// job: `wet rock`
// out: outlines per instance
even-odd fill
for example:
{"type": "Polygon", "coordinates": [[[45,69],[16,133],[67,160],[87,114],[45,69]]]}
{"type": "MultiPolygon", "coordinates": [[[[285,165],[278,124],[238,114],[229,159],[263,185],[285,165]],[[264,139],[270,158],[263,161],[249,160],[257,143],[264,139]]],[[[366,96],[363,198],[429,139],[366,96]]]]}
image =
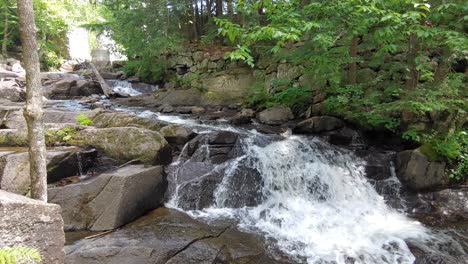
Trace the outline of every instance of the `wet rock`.
{"type": "Polygon", "coordinates": [[[289,108],[285,106],[276,106],[271,108],[270,108],[263,111],[257,114],[257,117],[260,122],[264,124],[271,125],[280,125],[285,123],[294,118],[294,116],[290,108],[289,108]]]}
{"type": "Polygon", "coordinates": [[[25,100],[25,91],[18,85],[16,81],[12,80],[1,80],[1,77],[0,79],[0,98],[1,98],[14,102],[24,102],[25,100]]]}
{"type": "Polygon", "coordinates": [[[404,184],[411,189],[416,190],[422,190],[429,189],[449,183],[448,182],[448,178],[445,174],[445,162],[430,161],[419,149],[408,150],[397,153],[396,170],[397,175],[404,184]]]}
{"type": "Polygon", "coordinates": [[[224,263],[228,264],[241,263],[271,264],[284,263],[269,257],[261,240],[253,235],[240,232],[225,225],[211,226],[196,220],[181,212],[160,208],[131,224],[110,234],[91,240],[84,240],[66,247],[66,264],[90,264],[133,263],[144,264],[209,263],[224,263]]]}
{"type": "Polygon", "coordinates": [[[182,145],[182,146],[196,135],[191,129],[187,128],[177,125],[170,125],[163,127],[160,131],[160,132],[169,143],[170,144],[175,146],[178,145],[182,145]]]}
{"type": "Polygon", "coordinates": [[[45,96],[50,99],[65,99],[69,98],[70,94],[70,90],[72,86],[76,86],[77,82],[77,79],[73,78],[69,78],[67,79],[63,79],[56,82],[46,87],[45,86],[44,95],[45,96]]]}
{"type": "Polygon", "coordinates": [[[358,144],[363,142],[358,132],[349,128],[345,127],[342,128],[334,131],[332,131],[328,134],[330,143],[336,145],[343,145],[358,144]]]}
{"type": "Polygon", "coordinates": [[[166,104],[164,105],[162,105],[158,110],[159,112],[164,113],[170,113],[174,112],[174,107],[170,105],[166,104]]]}
{"type": "Polygon", "coordinates": [[[430,226],[450,226],[456,225],[459,223],[468,222],[468,188],[461,188],[457,189],[448,189],[432,192],[419,193],[408,199],[409,206],[411,215],[420,221],[430,226]]]}
{"type": "Polygon", "coordinates": [[[80,173],[86,174],[88,170],[92,167],[97,164],[98,153],[94,148],[89,150],[75,151],[70,152],[63,156],[59,155],[51,158],[48,164],[47,173],[47,182],[52,183],[71,176],[80,176],[80,173]]]}
{"type": "Polygon", "coordinates": [[[298,133],[311,134],[318,133],[335,130],[340,128],[344,126],[344,124],[341,120],[334,117],[328,116],[317,116],[305,120],[297,124],[297,126],[294,131],[298,133]]]}
{"type": "Polygon", "coordinates": [[[31,199],[15,194],[0,190],[0,248],[8,247],[12,247],[20,245],[35,248],[40,251],[43,261],[40,263],[55,264],[63,264],[65,255],[63,249],[65,240],[63,229],[63,222],[61,216],[61,210],[59,206],[52,204],[48,204],[41,201],[31,199]]]}
{"type": "Polygon", "coordinates": [[[230,123],[235,125],[248,124],[252,122],[252,118],[256,117],[255,116],[255,111],[251,109],[242,109],[242,111],[234,116],[228,119],[228,120],[230,123]]]}
{"type": "Polygon", "coordinates": [[[94,147],[103,152],[104,154],[121,162],[127,162],[131,160],[138,160],[146,164],[158,164],[163,161],[167,162],[172,156],[168,152],[168,143],[161,134],[155,131],[141,128],[131,127],[114,127],[98,129],[90,128],[79,131],[73,139],[73,143],[79,146],[89,147],[88,146],[94,147]]]}
{"type": "Polygon", "coordinates": [[[169,174],[168,181],[170,181],[170,189],[168,193],[170,196],[174,195],[176,186],[178,186],[177,193],[177,202],[179,207],[188,210],[208,208],[214,204],[214,193],[218,185],[222,180],[222,176],[216,171],[214,171],[215,166],[213,164],[206,162],[188,162],[178,166],[168,168],[169,174]]]}
{"type": "Polygon", "coordinates": [[[136,83],[132,83],[132,88],[137,91],[141,93],[150,93],[157,89],[157,87],[153,85],[145,83],[138,82],[136,83]]]}
{"type": "Polygon", "coordinates": [[[87,181],[61,187],[53,187],[48,190],[49,202],[59,204],[62,208],[62,214],[65,225],[65,230],[79,230],[86,229],[94,231],[101,231],[114,229],[130,222],[152,209],[157,208],[162,202],[167,185],[163,173],[163,169],[159,166],[146,168],[142,165],[131,165],[112,172],[100,175],[87,181]]]}
{"type": "Polygon", "coordinates": [[[191,114],[192,112],[192,107],[177,107],[175,111],[180,114],[191,114]]]}
{"type": "Polygon", "coordinates": [[[105,79],[120,79],[123,75],[124,73],[120,71],[118,72],[102,71],[100,71],[101,76],[105,79]]]}

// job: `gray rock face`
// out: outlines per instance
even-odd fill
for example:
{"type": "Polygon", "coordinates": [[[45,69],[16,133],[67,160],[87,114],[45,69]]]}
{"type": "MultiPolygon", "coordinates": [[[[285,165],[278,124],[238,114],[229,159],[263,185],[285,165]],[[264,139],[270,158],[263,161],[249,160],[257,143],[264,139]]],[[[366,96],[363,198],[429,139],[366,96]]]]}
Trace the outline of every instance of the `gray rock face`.
{"type": "Polygon", "coordinates": [[[163,168],[159,166],[146,168],[142,165],[132,165],[120,169],[114,172],[103,174],[95,178],[80,183],[59,187],[50,188],[48,192],[50,203],[59,204],[62,208],[62,214],[65,224],[65,230],[82,230],[86,229],[94,231],[99,231],[115,229],[134,220],[148,211],[157,208],[162,202],[167,185],[163,172],[163,168]]]}
{"type": "Polygon", "coordinates": [[[160,132],[168,142],[172,145],[183,145],[191,139],[196,135],[191,129],[187,128],[177,125],[168,125],[170,126],[163,127],[160,131],[160,132]]]}
{"type": "Polygon", "coordinates": [[[52,264],[60,264],[64,263],[64,253],[63,248],[65,241],[63,229],[63,222],[61,216],[61,208],[57,205],[49,204],[22,196],[0,190],[0,248],[16,246],[20,245],[38,249],[42,255],[43,263],[52,264]]]}
{"type": "Polygon", "coordinates": [[[80,146],[91,146],[96,148],[108,156],[122,162],[127,162],[135,159],[143,162],[146,164],[166,164],[170,162],[171,156],[170,149],[168,143],[160,133],[151,130],[133,127],[112,127],[100,129],[91,128],[82,130],[77,133],[74,139],[74,143],[80,146]]]}
{"type": "MultiPolygon", "coordinates": [[[[29,154],[25,152],[14,153],[10,152],[4,153],[0,152],[0,189],[22,195],[27,195],[30,190],[30,179],[29,154]]],[[[47,156],[47,161],[49,169],[59,165],[62,160],[71,155],[72,152],[68,151],[48,151],[47,156]]],[[[71,176],[73,176],[73,168],[67,168],[67,170],[57,171],[58,170],[53,171],[53,176],[61,178],[71,176]]],[[[76,169],[77,164],[75,164],[76,169]]]]}
{"type": "Polygon", "coordinates": [[[25,91],[13,80],[0,80],[0,98],[1,98],[14,102],[24,102],[25,100],[25,91]]]}
{"type": "Polygon", "coordinates": [[[428,189],[448,183],[448,178],[445,174],[445,162],[439,162],[431,161],[418,149],[413,150],[408,150],[397,153],[396,170],[397,175],[403,183],[410,188],[417,191],[428,189]]]}
{"type": "Polygon", "coordinates": [[[316,116],[303,121],[299,123],[295,129],[295,132],[309,134],[318,133],[335,130],[340,128],[344,126],[344,124],[341,120],[334,117],[328,116],[316,116]]]}
{"type": "Polygon", "coordinates": [[[290,108],[285,106],[276,106],[271,108],[261,111],[263,112],[258,113],[257,117],[260,122],[264,124],[271,125],[280,125],[287,122],[292,119],[294,118],[294,116],[290,108]]]}
{"type": "Polygon", "coordinates": [[[115,232],[92,240],[84,240],[66,247],[66,264],[113,264],[117,263],[124,264],[185,264],[189,263],[204,264],[221,263],[230,264],[238,263],[265,264],[294,263],[286,260],[280,261],[270,258],[261,240],[253,235],[247,234],[225,225],[214,226],[195,220],[183,213],[168,209],[160,208],[115,232]]]}
{"type": "Polygon", "coordinates": [[[44,82],[44,83],[48,85],[44,87],[44,96],[51,99],[68,99],[79,96],[89,96],[93,94],[102,94],[103,92],[100,86],[90,80],[81,79],[77,76],[69,74],[62,79],[56,79],[52,77],[44,82]]]}

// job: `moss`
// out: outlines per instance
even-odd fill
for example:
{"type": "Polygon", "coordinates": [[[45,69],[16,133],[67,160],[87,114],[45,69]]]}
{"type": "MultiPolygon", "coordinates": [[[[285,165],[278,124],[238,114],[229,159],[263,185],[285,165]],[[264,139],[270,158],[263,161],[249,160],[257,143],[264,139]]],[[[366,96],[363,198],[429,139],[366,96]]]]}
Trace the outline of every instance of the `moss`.
{"type": "Polygon", "coordinates": [[[440,161],[441,159],[441,158],[437,153],[432,147],[429,143],[423,143],[419,149],[421,153],[428,157],[429,160],[432,161],[440,161]]]}

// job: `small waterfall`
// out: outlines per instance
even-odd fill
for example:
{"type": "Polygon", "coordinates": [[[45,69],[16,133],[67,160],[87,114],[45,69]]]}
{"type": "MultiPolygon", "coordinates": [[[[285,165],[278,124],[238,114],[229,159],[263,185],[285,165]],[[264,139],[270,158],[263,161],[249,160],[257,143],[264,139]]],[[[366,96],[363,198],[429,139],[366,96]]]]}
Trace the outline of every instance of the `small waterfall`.
{"type": "Polygon", "coordinates": [[[113,92],[127,94],[130,96],[136,96],[141,94],[141,93],[133,88],[132,83],[129,82],[125,80],[107,80],[107,81],[110,85],[112,88],[113,92]]]}
{"type": "Polygon", "coordinates": [[[77,158],[77,162],[79,174],[80,177],[83,177],[87,175],[85,174],[84,174],[83,170],[83,166],[80,152],[78,151],[76,152],[75,153],[77,158]]]}
{"type": "MultiPolygon", "coordinates": [[[[240,227],[246,230],[264,234],[266,238],[273,239],[281,250],[293,256],[298,262],[317,263],[355,263],[412,263],[415,259],[404,241],[408,239],[424,240],[428,236],[425,229],[420,223],[410,220],[396,210],[389,207],[365,177],[364,162],[350,152],[339,149],[318,140],[311,140],[297,136],[290,136],[283,140],[270,141],[266,144],[258,144],[260,136],[264,142],[266,137],[258,134],[251,134],[242,140],[243,155],[226,163],[217,165],[215,169],[223,172],[224,176],[214,193],[214,204],[208,208],[190,211],[191,215],[211,218],[226,217],[233,217],[239,220],[240,227]],[[260,195],[258,199],[251,199],[239,194],[246,188],[252,188],[252,184],[244,184],[239,182],[250,182],[254,174],[245,174],[246,169],[257,172],[260,178],[256,182],[260,195]],[[241,208],[232,207],[243,199],[250,199],[241,208]]],[[[174,196],[169,205],[176,207],[186,207],[174,196]]]]}

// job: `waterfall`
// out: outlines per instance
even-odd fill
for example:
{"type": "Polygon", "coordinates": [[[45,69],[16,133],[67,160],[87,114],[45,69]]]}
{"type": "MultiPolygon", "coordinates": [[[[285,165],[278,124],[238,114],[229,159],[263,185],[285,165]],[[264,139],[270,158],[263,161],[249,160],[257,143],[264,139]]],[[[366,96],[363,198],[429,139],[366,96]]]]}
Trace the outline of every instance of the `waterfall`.
{"type": "MultiPolygon", "coordinates": [[[[224,176],[214,192],[214,201],[211,207],[200,210],[189,210],[190,214],[196,217],[213,218],[228,217],[238,219],[240,228],[253,232],[257,232],[274,241],[281,251],[288,253],[299,262],[318,263],[413,263],[415,259],[404,241],[408,239],[424,240],[428,237],[426,229],[418,222],[409,219],[401,213],[387,205],[383,197],[379,195],[365,177],[364,168],[365,163],[352,153],[332,146],[317,140],[313,140],[298,136],[290,136],[282,140],[259,144],[259,137],[263,142],[269,140],[256,133],[251,133],[241,139],[243,155],[227,162],[216,166],[215,170],[222,171],[224,176]],[[256,181],[261,194],[255,206],[232,207],[233,201],[248,197],[239,194],[243,188],[251,188],[252,186],[239,185],[239,181],[245,181],[245,177],[255,177],[245,173],[245,168],[259,173],[261,179],[256,181]]],[[[183,202],[176,194],[167,205],[183,209],[183,202]]]]}
{"type": "Polygon", "coordinates": [[[110,85],[112,88],[113,92],[115,92],[127,94],[130,96],[134,96],[142,94],[133,88],[131,83],[127,81],[123,80],[107,80],[107,81],[110,85]]]}

